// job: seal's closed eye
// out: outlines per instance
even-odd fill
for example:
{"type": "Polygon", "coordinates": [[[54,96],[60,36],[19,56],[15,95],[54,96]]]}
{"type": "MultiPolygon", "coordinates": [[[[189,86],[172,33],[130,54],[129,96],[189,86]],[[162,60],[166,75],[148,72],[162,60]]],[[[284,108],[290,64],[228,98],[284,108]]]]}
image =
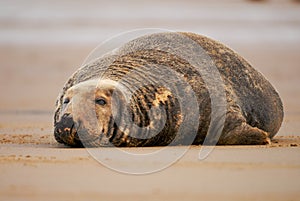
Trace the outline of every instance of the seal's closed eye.
{"type": "Polygon", "coordinates": [[[106,105],[106,100],[102,99],[104,98],[98,98],[100,99],[96,99],[95,102],[97,104],[102,106],[106,105]]]}

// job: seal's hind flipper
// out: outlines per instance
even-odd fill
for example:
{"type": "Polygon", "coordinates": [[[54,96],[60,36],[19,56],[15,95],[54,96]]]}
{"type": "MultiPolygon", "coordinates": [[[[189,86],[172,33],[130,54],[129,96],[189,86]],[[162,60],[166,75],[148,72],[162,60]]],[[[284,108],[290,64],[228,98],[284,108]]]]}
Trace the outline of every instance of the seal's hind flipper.
{"type": "Polygon", "coordinates": [[[217,143],[220,145],[259,145],[270,144],[271,142],[268,133],[258,128],[250,126],[245,122],[243,122],[243,123],[233,129],[220,138],[219,142],[217,143]]]}

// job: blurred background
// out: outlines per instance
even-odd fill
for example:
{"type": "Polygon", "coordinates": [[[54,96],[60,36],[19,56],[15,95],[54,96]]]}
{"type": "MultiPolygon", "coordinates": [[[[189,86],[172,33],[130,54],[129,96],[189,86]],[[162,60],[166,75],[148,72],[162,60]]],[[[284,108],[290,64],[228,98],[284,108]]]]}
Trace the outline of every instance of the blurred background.
{"type": "Polygon", "coordinates": [[[300,2],[295,0],[267,0],[263,1],[231,0],[188,0],[184,1],[160,0],[145,1],[139,0],[121,1],[100,1],[92,0],[86,1],[58,0],[47,1],[33,0],[0,0],[0,90],[1,94],[0,103],[0,133],[27,132],[39,132],[52,133],[52,117],[56,98],[63,85],[70,75],[79,67],[90,52],[103,41],[119,33],[139,28],[161,28],[173,30],[194,32],[208,36],[222,42],[238,52],[267,77],[279,92],[284,102],[286,118],[279,135],[300,135],[300,128],[298,124],[300,117],[300,16],[300,2]]]}

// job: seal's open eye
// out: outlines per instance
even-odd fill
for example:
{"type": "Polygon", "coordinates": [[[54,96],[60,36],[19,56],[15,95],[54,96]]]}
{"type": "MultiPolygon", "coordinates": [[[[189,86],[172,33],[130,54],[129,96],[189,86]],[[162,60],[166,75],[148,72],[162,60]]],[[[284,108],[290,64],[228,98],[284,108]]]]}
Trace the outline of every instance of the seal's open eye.
{"type": "Polygon", "coordinates": [[[102,99],[104,98],[98,98],[100,99],[96,99],[95,102],[96,104],[101,105],[101,106],[106,105],[106,100],[102,99]]]}
{"type": "Polygon", "coordinates": [[[64,99],[63,103],[66,104],[67,104],[71,101],[69,100],[71,99],[68,98],[64,99]]]}

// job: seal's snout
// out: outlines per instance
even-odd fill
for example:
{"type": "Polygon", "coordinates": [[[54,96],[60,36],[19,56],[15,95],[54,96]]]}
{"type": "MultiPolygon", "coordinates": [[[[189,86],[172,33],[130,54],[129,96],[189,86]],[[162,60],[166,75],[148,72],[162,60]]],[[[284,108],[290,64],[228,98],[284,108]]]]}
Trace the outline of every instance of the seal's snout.
{"type": "Polygon", "coordinates": [[[78,138],[77,133],[75,127],[75,123],[72,116],[69,114],[64,114],[61,118],[61,120],[55,124],[55,128],[54,131],[55,137],[58,142],[66,144],[72,146],[81,146],[81,144],[78,138]]]}
{"type": "Polygon", "coordinates": [[[68,125],[68,126],[74,123],[73,120],[72,115],[68,113],[67,113],[63,115],[61,119],[63,120],[61,121],[65,121],[66,125],[68,125]]]}

